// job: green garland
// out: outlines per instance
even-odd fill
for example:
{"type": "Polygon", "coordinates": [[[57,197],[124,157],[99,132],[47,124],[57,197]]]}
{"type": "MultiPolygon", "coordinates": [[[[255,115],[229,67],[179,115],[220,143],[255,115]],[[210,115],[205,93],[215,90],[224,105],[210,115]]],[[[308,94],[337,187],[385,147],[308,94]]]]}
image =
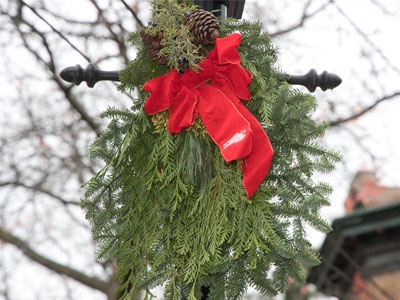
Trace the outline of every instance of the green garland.
{"type": "Polygon", "coordinates": [[[253,98],[246,106],[265,128],[275,152],[270,172],[253,197],[248,201],[242,184],[241,161],[225,163],[218,148],[206,134],[200,120],[179,134],[171,135],[166,129],[167,112],[151,117],[142,108],[149,94],[140,88],[149,80],[168,72],[170,67],[157,64],[149,58],[138,34],[132,34],[128,40],[139,49],[136,59],[130,62],[122,72],[120,90],[137,91],[137,97],[131,109],[110,108],[101,115],[111,119],[108,129],[91,145],[90,157],[103,159],[106,165],[87,185],[86,197],[81,203],[91,224],[94,238],[99,244],[99,258],[112,258],[119,266],[118,278],[123,282],[120,289],[125,292],[124,299],[131,299],[141,289],[146,290],[146,299],[152,299],[150,289],[165,283],[165,299],[181,299],[184,294],[188,300],[201,299],[201,285],[210,287],[209,299],[240,299],[250,285],[266,295],[274,295],[285,290],[289,276],[300,282],[305,279],[304,266],[319,263],[306,236],[306,225],[325,232],[331,228],[319,215],[320,208],[329,204],[328,197],[332,189],[325,183],[314,183],[311,178],[315,172],[329,172],[340,159],[340,154],[325,149],[314,140],[324,134],[324,125],[316,123],[311,117],[316,105],[314,97],[294,90],[284,82],[284,75],[275,68],[276,52],[267,35],[261,32],[261,24],[244,21],[224,20],[221,29],[221,37],[240,31],[243,38],[239,49],[243,66],[252,72],[254,79],[249,88],[253,98]]]}

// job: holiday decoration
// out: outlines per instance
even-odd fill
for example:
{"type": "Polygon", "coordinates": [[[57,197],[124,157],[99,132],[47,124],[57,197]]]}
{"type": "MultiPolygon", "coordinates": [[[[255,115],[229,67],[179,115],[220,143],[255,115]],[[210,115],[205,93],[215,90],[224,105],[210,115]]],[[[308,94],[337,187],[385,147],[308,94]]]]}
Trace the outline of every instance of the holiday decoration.
{"type": "Polygon", "coordinates": [[[204,59],[200,66],[201,70],[197,72],[190,70],[181,76],[174,70],[164,75],[151,80],[145,84],[144,89],[152,93],[144,106],[145,112],[151,115],[170,109],[170,114],[168,124],[168,130],[171,134],[181,132],[183,128],[192,126],[197,116],[200,115],[202,122],[211,138],[218,146],[223,156],[227,162],[238,159],[244,158],[243,171],[243,181],[248,197],[251,197],[268,172],[273,155],[273,151],[267,136],[259,123],[238,99],[250,100],[251,96],[247,88],[252,79],[251,73],[240,66],[240,56],[236,49],[239,45],[241,40],[241,34],[233,34],[223,39],[217,39],[216,48],[209,53],[209,58],[204,59]],[[212,85],[206,85],[209,80],[212,85]]]}
{"type": "Polygon", "coordinates": [[[117,261],[124,299],[131,299],[140,290],[145,290],[147,299],[151,298],[151,288],[165,284],[164,299],[240,299],[250,285],[266,295],[274,295],[285,290],[289,277],[301,282],[305,276],[305,267],[319,263],[306,236],[305,225],[321,231],[329,231],[329,225],[319,217],[319,209],[329,203],[327,197],[331,190],[327,184],[312,182],[313,173],[330,171],[340,158],[338,153],[325,149],[314,140],[324,134],[324,125],[316,123],[311,116],[316,106],[315,98],[291,88],[285,81],[286,76],[276,68],[277,53],[267,34],[261,32],[261,24],[229,19],[224,20],[216,33],[208,30],[210,16],[204,16],[189,1],[155,0],[153,23],[140,33],[133,33],[128,39],[138,50],[136,59],[130,62],[119,75],[121,91],[134,91],[136,98],[130,109],[109,108],[102,116],[112,119],[108,127],[90,148],[91,157],[104,159],[106,165],[89,181],[82,205],[92,226],[93,237],[99,244],[99,257],[117,261]],[[161,64],[159,60],[167,56],[167,64],[161,64]],[[182,70],[183,61],[188,69],[182,70]]]}
{"type": "Polygon", "coordinates": [[[207,45],[214,44],[216,40],[220,34],[220,26],[218,21],[216,17],[211,13],[202,9],[197,9],[188,15],[185,23],[189,28],[189,29],[193,34],[195,38],[195,43],[207,45]]]}

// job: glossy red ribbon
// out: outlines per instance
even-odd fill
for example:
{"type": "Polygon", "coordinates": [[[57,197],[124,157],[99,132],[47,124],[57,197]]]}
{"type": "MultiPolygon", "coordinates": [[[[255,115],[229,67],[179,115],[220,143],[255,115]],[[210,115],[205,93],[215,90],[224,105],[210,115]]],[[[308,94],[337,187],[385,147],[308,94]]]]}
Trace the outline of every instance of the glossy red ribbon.
{"type": "Polygon", "coordinates": [[[239,99],[249,101],[251,97],[248,87],[252,80],[252,74],[240,65],[240,56],[236,48],[241,44],[241,35],[236,33],[224,38],[217,38],[215,48],[209,52],[209,56],[200,64],[201,70],[197,73],[192,70],[187,70],[184,74],[180,74],[175,70],[147,82],[143,88],[151,93],[144,106],[146,113],[152,115],[170,108],[170,114],[168,124],[168,130],[171,134],[180,132],[183,128],[192,126],[198,114],[199,115],[210,137],[219,147],[222,155],[227,162],[238,159],[244,159],[243,166],[243,182],[248,198],[252,196],[268,173],[273,155],[273,149],[265,132],[254,116],[250,113],[239,99]]]}

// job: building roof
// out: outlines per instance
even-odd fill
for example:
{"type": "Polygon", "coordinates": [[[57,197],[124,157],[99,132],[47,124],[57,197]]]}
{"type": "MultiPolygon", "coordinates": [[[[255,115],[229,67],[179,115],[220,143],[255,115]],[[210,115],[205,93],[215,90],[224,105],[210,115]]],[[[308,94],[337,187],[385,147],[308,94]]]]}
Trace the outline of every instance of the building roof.
{"type": "Polygon", "coordinates": [[[391,268],[400,268],[400,263],[398,259],[394,260],[392,255],[385,255],[400,250],[400,202],[396,202],[385,206],[365,209],[359,209],[348,215],[341,218],[335,219],[332,225],[333,231],[328,234],[320,250],[321,264],[311,269],[308,278],[308,282],[316,285],[318,290],[326,294],[335,296],[345,300],[348,296],[354,283],[353,276],[356,271],[362,271],[364,276],[371,276],[375,272],[382,272],[391,268]],[[380,257],[378,264],[370,264],[371,257],[380,257]]]}

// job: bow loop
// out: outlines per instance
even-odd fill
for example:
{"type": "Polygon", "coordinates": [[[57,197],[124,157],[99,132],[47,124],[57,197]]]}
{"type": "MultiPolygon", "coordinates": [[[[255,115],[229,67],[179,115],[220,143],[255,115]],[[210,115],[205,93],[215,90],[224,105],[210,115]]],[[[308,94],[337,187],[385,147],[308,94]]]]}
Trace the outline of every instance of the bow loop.
{"type": "Polygon", "coordinates": [[[235,33],[223,38],[216,38],[215,48],[209,52],[209,56],[210,60],[211,60],[219,65],[232,64],[240,64],[241,61],[240,56],[236,48],[240,45],[242,37],[239,33],[235,33]]]}
{"type": "Polygon", "coordinates": [[[219,67],[217,69],[217,73],[215,77],[216,84],[227,93],[232,94],[232,93],[238,98],[244,100],[249,101],[251,97],[248,87],[252,80],[252,76],[250,72],[239,65],[232,65],[230,64],[225,66],[219,67]]]}
{"type": "Polygon", "coordinates": [[[176,70],[173,70],[168,73],[164,75],[155,78],[147,82],[143,87],[143,89],[151,93],[151,94],[144,105],[145,112],[150,115],[153,115],[160,112],[168,109],[171,105],[172,100],[178,92],[180,87],[179,80],[178,82],[179,75],[176,70]]]}

